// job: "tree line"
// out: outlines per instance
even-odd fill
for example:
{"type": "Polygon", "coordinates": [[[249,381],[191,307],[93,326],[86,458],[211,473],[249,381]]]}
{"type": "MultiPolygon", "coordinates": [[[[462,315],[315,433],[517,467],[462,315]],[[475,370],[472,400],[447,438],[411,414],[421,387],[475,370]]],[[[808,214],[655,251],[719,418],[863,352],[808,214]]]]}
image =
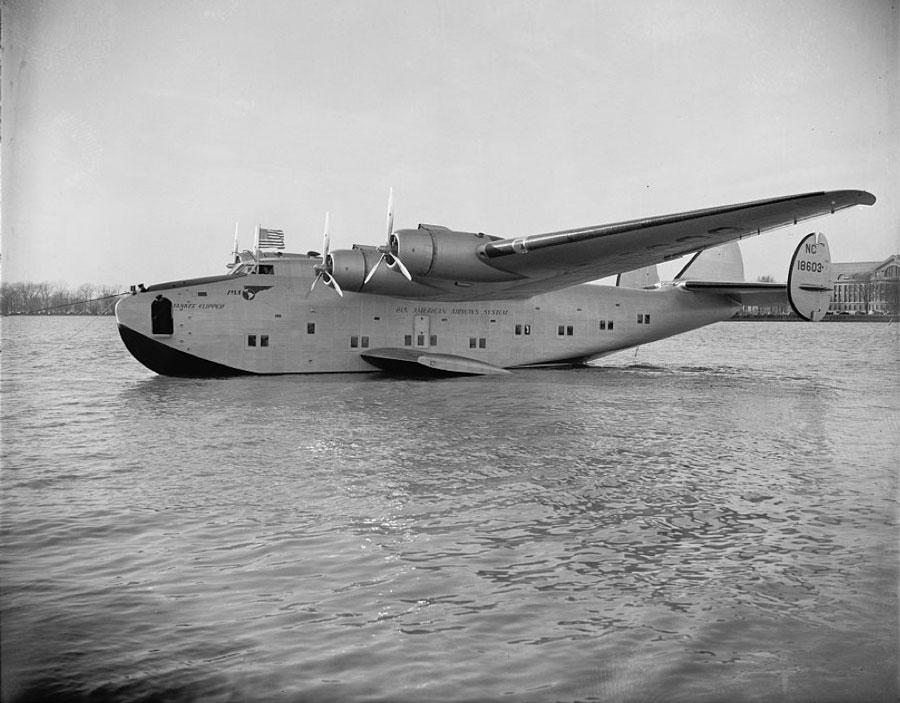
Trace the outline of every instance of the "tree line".
{"type": "Polygon", "coordinates": [[[116,297],[124,291],[121,286],[98,285],[86,283],[73,289],[61,283],[39,282],[3,282],[0,286],[0,315],[34,315],[38,314],[57,315],[112,315],[116,297]]]}

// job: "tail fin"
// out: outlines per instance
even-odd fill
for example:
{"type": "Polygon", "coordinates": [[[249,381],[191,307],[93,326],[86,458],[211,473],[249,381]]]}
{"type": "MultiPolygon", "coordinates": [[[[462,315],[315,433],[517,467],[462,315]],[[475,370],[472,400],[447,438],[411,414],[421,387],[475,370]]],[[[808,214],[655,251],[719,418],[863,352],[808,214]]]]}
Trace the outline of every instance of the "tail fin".
{"type": "Polygon", "coordinates": [[[616,285],[620,287],[637,288],[651,288],[659,284],[660,280],[656,264],[648,267],[643,268],[618,274],[617,278],[616,285]]]}
{"type": "Polygon", "coordinates": [[[809,233],[799,244],[791,260],[787,285],[791,307],[798,316],[810,321],[819,321],[825,316],[831,301],[833,290],[830,250],[825,236],[820,233],[809,233]]]}
{"type": "Polygon", "coordinates": [[[698,252],[679,273],[674,280],[697,280],[715,282],[739,282],[744,280],[744,270],[741,252],[738,242],[734,241],[723,245],[698,252]]]}

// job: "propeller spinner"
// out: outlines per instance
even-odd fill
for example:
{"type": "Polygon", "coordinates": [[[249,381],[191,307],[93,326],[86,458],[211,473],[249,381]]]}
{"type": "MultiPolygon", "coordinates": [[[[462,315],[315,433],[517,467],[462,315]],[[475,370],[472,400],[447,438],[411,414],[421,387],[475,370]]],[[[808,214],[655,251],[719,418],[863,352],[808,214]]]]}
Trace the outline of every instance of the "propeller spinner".
{"type": "Polygon", "coordinates": [[[412,281],[411,275],[398,256],[399,246],[399,241],[393,233],[393,191],[391,187],[389,194],[389,199],[387,217],[387,244],[376,248],[381,254],[381,256],[369,272],[365,278],[363,284],[368,283],[375,273],[382,261],[384,261],[390,270],[398,270],[407,280],[412,281]]]}
{"type": "Polygon", "coordinates": [[[314,266],[314,270],[317,274],[311,286],[307,295],[311,294],[319,280],[321,279],[325,285],[331,287],[337,292],[339,296],[343,297],[342,289],[333,276],[333,260],[330,253],[329,214],[330,213],[326,212],[324,229],[322,261],[314,266]]]}

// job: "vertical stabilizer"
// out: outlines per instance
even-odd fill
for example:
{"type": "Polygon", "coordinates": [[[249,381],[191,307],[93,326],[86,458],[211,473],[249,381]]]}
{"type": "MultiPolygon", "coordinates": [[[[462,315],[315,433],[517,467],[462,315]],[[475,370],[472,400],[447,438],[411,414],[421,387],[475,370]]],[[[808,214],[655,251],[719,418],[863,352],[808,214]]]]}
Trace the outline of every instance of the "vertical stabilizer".
{"type": "Polygon", "coordinates": [[[651,288],[657,285],[660,281],[656,264],[655,265],[619,274],[617,277],[616,285],[620,287],[635,288],[651,288]]]}
{"type": "Polygon", "coordinates": [[[787,285],[790,304],[795,313],[802,318],[811,321],[819,321],[825,316],[831,301],[833,289],[830,252],[826,237],[820,233],[809,233],[799,244],[791,260],[787,285]]]}
{"type": "Polygon", "coordinates": [[[734,241],[723,245],[698,252],[688,263],[675,278],[675,280],[691,280],[715,282],[744,282],[744,270],[742,256],[738,242],[734,241]]]}

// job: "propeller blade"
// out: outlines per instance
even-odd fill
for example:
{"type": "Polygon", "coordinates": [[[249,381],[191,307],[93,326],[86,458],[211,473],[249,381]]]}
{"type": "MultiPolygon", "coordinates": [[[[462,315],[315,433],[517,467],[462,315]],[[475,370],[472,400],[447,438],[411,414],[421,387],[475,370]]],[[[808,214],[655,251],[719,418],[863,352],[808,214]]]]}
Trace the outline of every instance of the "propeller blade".
{"type": "Polygon", "coordinates": [[[334,277],[329,275],[326,284],[333,288],[337,292],[340,297],[343,297],[343,293],[341,288],[334,277]]]}
{"type": "Polygon", "coordinates": [[[307,299],[310,296],[314,290],[317,283],[321,277],[321,274],[318,274],[314,279],[311,286],[310,287],[306,294],[307,299]]]}
{"type": "Polygon", "coordinates": [[[394,271],[398,270],[408,281],[412,282],[412,277],[408,270],[399,259],[393,249],[396,239],[393,235],[393,222],[394,218],[393,205],[393,189],[389,188],[389,198],[386,222],[387,234],[387,244],[377,248],[382,253],[380,257],[364,279],[363,285],[367,284],[375,274],[382,261],[386,261],[389,268],[394,271]]]}
{"type": "Polygon", "coordinates": [[[393,191],[392,186],[389,190],[389,198],[387,216],[387,239],[390,240],[391,235],[393,232],[393,221],[394,217],[393,210],[393,191]]]}
{"type": "Polygon", "coordinates": [[[384,259],[384,254],[382,254],[375,264],[366,276],[364,280],[363,285],[367,284],[371,279],[374,275],[378,268],[378,267],[384,259]]]}
{"type": "Polygon", "coordinates": [[[391,256],[393,263],[389,263],[390,268],[399,268],[400,272],[408,281],[412,281],[411,275],[405,266],[400,259],[396,256],[391,256]]]}
{"type": "Polygon", "coordinates": [[[317,273],[312,283],[309,290],[306,295],[307,298],[314,290],[319,280],[323,280],[325,284],[330,287],[343,297],[343,293],[339,285],[330,272],[328,266],[330,251],[330,235],[329,214],[326,210],[324,227],[322,261],[313,268],[317,273]]]}

